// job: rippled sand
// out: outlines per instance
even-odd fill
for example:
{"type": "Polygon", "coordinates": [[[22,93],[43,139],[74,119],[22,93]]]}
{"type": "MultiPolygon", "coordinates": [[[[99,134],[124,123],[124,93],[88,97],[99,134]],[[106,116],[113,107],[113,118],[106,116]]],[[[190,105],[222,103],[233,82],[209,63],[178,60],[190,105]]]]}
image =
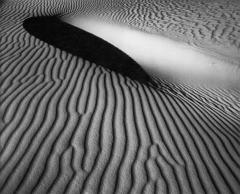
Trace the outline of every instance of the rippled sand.
{"type": "MultiPolygon", "coordinates": [[[[142,4],[142,7],[132,1],[85,1],[73,1],[64,0],[56,1],[24,0],[20,1],[7,0],[0,4],[1,14],[0,20],[1,34],[0,55],[1,59],[1,146],[0,193],[6,194],[15,193],[74,193],[215,193],[238,193],[240,188],[240,91],[235,88],[222,88],[194,87],[186,84],[174,83],[160,78],[152,78],[159,87],[156,88],[132,79],[128,76],[92,62],[89,58],[83,58],[57,48],[29,34],[23,27],[24,20],[33,16],[76,15],[98,14],[114,21],[125,22],[135,28],[141,20],[141,10],[146,10],[146,18],[154,17],[155,4],[142,4]]],[[[218,18],[221,11],[226,13],[224,21],[231,20],[229,26],[238,29],[238,1],[225,1],[222,8],[219,3],[189,1],[190,7],[185,9],[187,14],[202,13],[200,19],[203,23],[212,18],[218,18]],[[212,17],[203,17],[205,12],[212,17]],[[208,11],[209,7],[217,12],[208,11]]],[[[225,44],[229,45],[234,51],[238,52],[237,40],[238,32],[233,30],[234,36],[228,36],[231,32],[225,31],[226,39],[219,35],[213,35],[221,38],[215,43],[225,49],[225,44]],[[235,37],[236,42],[232,44],[228,37],[235,37]]],[[[162,0],[161,6],[167,10],[172,10],[171,15],[180,15],[182,3],[175,4],[172,0],[166,6],[162,0]]],[[[206,36],[202,39],[192,38],[204,43],[209,34],[205,31],[206,36]]],[[[168,28],[174,35],[175,31],[168,28]]],[[[162,18],[160,22],[168,21],[162,18]]],[[[127,63],[122,65],[127,69],[127,63]]],[[[185,27],[188,22],[183,22],[185,27]]]]}
{"type": "Polygon", "coordinates": [[[126,53],[136,61],[151,75],[159,77],[163,77],[180,82],[186,82],[191,85],[196,84],[203,84],[227,87],[239,87],[240,83],[240,61],[235,61],[228,57],[219,56],[202,49],[193,47],[185,43],[169,39],[163,36],[144,32],[129,28],[125,26],[104,21],[98,19],[93,17],[88,17],[76,16],[74,17],[67,17],[61,18],[63,21],[94,34],[112,44],[126,53]]]}

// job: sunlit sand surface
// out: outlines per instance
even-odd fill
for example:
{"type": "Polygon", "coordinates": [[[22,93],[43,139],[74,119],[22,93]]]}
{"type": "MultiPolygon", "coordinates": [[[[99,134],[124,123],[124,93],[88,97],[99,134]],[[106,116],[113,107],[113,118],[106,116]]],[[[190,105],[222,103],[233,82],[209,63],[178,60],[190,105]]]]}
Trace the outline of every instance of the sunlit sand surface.
{"type": "Polygon", "coordinates": [[[170,78],[171,80],[186,81],[189,83],[200,83],[222,85],[236,87],[240,85],[240,61],[234,61],[230,58],[225,58],[220,56],[211,56],[211,54],[206,51],[198,49],[183,43],[179,42],[157,35],[135,30],[122,25],[117,25],[113,23],[107,23],[95,18],[78,17],[64,18],[62,20],[68,23],[94,34],[95,35],[104,39],[117,47],[126,53],[136,61],[149,72],[149,73],[159,77],[164,76],[170,78]]]}

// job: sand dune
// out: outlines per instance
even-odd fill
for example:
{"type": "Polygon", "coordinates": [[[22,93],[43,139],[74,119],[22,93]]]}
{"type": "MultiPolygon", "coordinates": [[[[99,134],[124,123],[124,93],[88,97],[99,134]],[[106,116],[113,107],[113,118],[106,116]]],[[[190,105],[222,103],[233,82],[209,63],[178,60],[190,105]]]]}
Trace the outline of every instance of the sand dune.
{"type": "Polygon", "coordinates": [[[6,194],[17,193],[57,193],[198,193],[239,193],[240,187],[240,91],[235,89],[206,88],[194,87],[182,84],[174,84],[161,79],[153,78],[160,88],[155,89],[121,74],[92,62],[90,58],[81,58],[47,43],[29,34],[23,27],[23,20],[35,16],[49,16],[60,14],[78,13],[81,9],[88,13],[84,6],[98,6],[92,1],[69,1],[65,0],[57,1],[30,1],[26,0],[18,1],[9,0],[1,4],[1,15],[0,19],[1,35],[0,54],[1,66],[1,146],[0,193],[6,194]]]}
{"type": "Polygon", "coordinates": [[[118,48],[119,48],[130,56],[147,71],[152,75],[159,77],[164,75],[167,79],[182,81],[190,83],[199,83],[203,82],[209,85],[215,84],[216,85],[223,85],[233,87],[238,87],[240,84],[240,70],[239,72],[240,60],[235,62],[232,58],[219,56],[210,53],[203,50],[197,49],[189,45],[174,41],[168,38],[162,36],[145,33],[125,27],[121,25],[115,25],[111,23],[104,22],[96,18],[76,16],[74,17],[64,17],[62,20],[79,28],[85,30],[98,36],[111,43],[118,48]]]}
{"type": "MultiPolygon", "coordinates": [[[[204,0],[182,0],[178,1],[172,0],[141,0],[141,4],[133,0],[124,0],[117,2],[110,0],[102,0],[103,3],[93,4],[94,0],[90,0],[89,4],[91,4],[91,9],[85,9],[93,15],[118,23],[127,25],[133,28],[139,29],[148,32],[163,35],[174,39],[183,41],[193,46],[201,47],[207,50],[216,52],[229,57],[234,58],[239,61],[240,51],[240,27],[239,23],[240,17],[240,4],[238,0],[212,0],[208,1],[204,0]],[[106,9],[109,11],[102,11],[106,9]]],[[[75,12],[74,15],[87,15],[81,8],[81,12],[75,12]]]]}
{"type": "Polygon", "coordinates": [[[154,83],[150,76],[143,70],[141,66],[136,63],[133,59],[117,48],[100,38],[94,35],[83,30],[77,28],[62,21],[57,17],[52,16],[50,17],[37,17],[29,18],[24,21],[23,25],[24,29],[32,35],[41,40],[45,42],[70,53],[76,56],[86,59],[91,59],[91,61],[108,69],[116,72],[128,77],[132,79],[148,85],[151,83],[154,84],[154,83]]]}

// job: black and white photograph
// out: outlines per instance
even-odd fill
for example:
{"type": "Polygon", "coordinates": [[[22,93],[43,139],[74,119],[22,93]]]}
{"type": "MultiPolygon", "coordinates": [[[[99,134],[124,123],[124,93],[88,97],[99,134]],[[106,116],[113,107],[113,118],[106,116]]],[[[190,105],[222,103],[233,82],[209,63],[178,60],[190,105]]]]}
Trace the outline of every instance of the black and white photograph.
{"type": "Polygon", "coordinates": [[[240,194],[240,0],[0,0],[0,194],[240,194]]]}

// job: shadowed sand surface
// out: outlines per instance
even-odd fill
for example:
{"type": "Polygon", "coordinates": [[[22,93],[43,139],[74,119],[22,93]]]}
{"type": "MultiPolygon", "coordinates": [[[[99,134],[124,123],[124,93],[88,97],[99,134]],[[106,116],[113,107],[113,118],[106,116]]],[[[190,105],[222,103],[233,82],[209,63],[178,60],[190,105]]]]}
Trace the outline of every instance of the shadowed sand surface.
{"type": "MultiPolygon", "coordinates": [[[[88,56],[80,57],[81,53],[74,55],[45,42],[28,33],[23,27],[23,23],[27,18],[44,16],[84,14],[101,14],[96,11],[97,6],[103,15],[110,13],[109,19],[123,21],[132,18],[141,20],[139,12],[152,5],[154,16],[155,4],[135,4],[136,9],[134,11],[134,1],[85,1],[73,1],[65,0],[55,1],[25,0],[19,1],[9,0],[1,4],[0,16],[1,37],[0,41],[1,61],[1,144],[0,193],[6,194],[17,193],[23,194],[30,193],[51,193],[55,194],[62,193],[176,193],[211,193],[239,193],[240,186],[240,90],[233,88],[223,88],[195,87],[185,84],[176,83],[153,77],[154,82],[160,87],[156,90],[124,74],[99,65],[88,56]],[[122,9],[118,13],[118,8],[122,2],[133,2],[129,9],[122,9]]],[[[179,6],[170,1],[175,11],[179,6]]],[[[233,16],[238,17],[238,13],[233,16]]]]}
{"type": "Polygon", "coordinates": [[[117,48],[101,39],[87,32],[61,21],[59,18],[51,16],[53,17],[46,17],[30,18],[24,21],[23,26],[30,34],[38,38],[43,41],[48,43],[56,47],[66,51],[74,55],[79,56],[85,59],[91,59],[91,61],[97,64],[128,77],[132,79],[148,85],[150,83],[154,83],[149,75],[132,59],[123,52],[117,48]]]}

